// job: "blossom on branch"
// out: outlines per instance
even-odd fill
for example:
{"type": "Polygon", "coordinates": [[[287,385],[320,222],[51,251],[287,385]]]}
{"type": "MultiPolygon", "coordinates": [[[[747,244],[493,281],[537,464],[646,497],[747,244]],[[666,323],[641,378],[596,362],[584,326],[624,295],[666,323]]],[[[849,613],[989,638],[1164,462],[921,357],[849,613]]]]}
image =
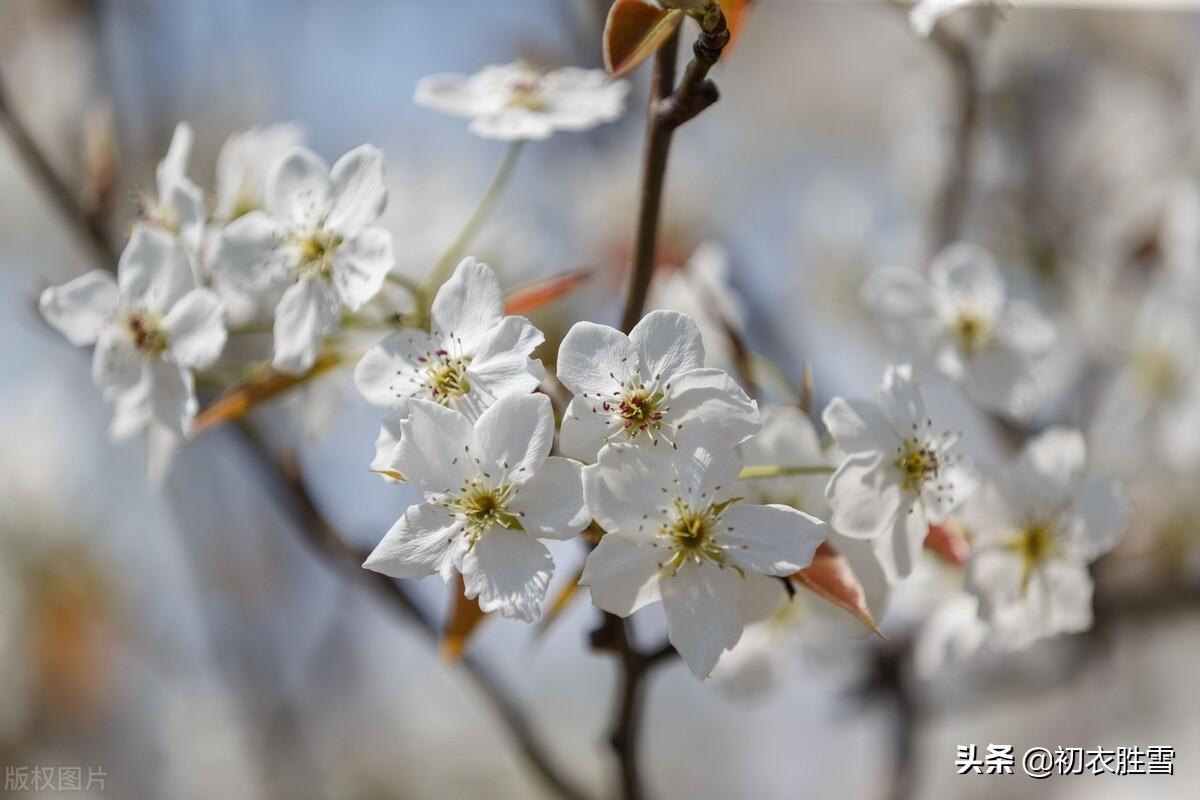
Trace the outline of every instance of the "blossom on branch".
{"type": "Polygon", "coordinates": [[[474,75],[441,74],[425,77],[418,83],[414,99],[417,104],[446,113],[471,119],[470,130],[481,137],[505,140],[539,140],[548,138],[557,130],[582,131],[616,120],[624,112],[625,100],[630,88],[627,82],[610,80],[603,71],[569,67],[543,72],[524,62],[489,66],[474,75]]]}
{"type": "Polygon", "coordinates": [[[549,398],[541,394],[509,395],[488,408],[474,424],[463,413],[419,398],[409,401],[409,416],[398,424],[400,438],[388,468],[424,492],[424,502],[410,507],[378,545],[363,566],[396,578],[417,578],[436,573],[448,581],[456,571],[462,574],[467,598],[478,598],[481,610],[529,621],[537,620],[554,566],[548,550],[538,539],[569,539],[580,533],[590,520],[584,505],[579,462],[549,455],[554,436],[554,420],[549,398]]]}

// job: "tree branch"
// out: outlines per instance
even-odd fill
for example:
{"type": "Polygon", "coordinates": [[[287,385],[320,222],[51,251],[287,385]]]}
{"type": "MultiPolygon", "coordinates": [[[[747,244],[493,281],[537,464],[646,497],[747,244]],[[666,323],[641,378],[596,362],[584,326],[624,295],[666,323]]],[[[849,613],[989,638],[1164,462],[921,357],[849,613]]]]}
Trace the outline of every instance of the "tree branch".
{"type": "Polygon", "coordinates": [[[934,28],[929,37],[951,68],[954,85],[957,116],[953,129],[950,160],[934,214],[932,236],[933,255],[961,236],[970,197],[970,188],[973,177],[973,152],[980,115],[980,99],[977,83],[978,77],[975,57],[966,43],[949,33],[940,25],[934,28]]]}
{"type": "MultiPolygon", "coordinates": [[[[349,544],[322,515],[304,485],[294,463],[278,462],[271,456],[267,448],[247,425],[238,425],[245,452],[253,457],[265,475],[274,476],[294,524],[290,526],[320,559],[371,587],[376,594],[420,630],[427,638],[436,641],[440,635],[437,623],[398,583],[383,575],[361,568],[368,553],[349,544]]],[[[460,659],[461,665],[490,704],[532,768],[557,795],[568,800],[588,800],[588,795],[563,773],[540,742],[529,719],[509,691],[485,663],[469,654],[460,659]]],[[[0,93],[0,116],[19,154],[46,195],[53,199],[67,225],[87,240],[104,267],[116,268],[117,251],[108,238],[88,217],[68,186],[53,169],[36,143],[10,111],[0,93]]]]}

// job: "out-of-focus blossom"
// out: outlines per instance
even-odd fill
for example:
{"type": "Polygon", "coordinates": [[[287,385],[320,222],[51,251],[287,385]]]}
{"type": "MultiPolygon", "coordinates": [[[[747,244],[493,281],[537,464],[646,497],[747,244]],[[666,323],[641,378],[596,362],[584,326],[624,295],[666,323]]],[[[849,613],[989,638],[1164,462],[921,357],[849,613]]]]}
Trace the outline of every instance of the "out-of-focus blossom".
{"type": "Polygon", "coordinates": [[[156,196],[142,195],[139,200],[139,218],[142,223],[154,226],[164,231],[183,247],[193,269],[197,268],[196,260],[207,217],[203,191],[186,175],[194,136],[191,127],[185,123],[179,123],[175,130],[167,153],[156,169],[156,196]]]}
{"type": "Polygon", "coordinates": [[[988,473],[978,492],[964,510],[964,518],[973,536],[972,551],[967,568],[967,589],[979,599],[980,616],[992,624],[991,638],[1000,646],[1016,648],[1058,633],[1083,631],[1090,627],[1092,584],[1086,565],[1115,546],[1128,518],[1128,505],[1109,484],[1085,477],[1086,445],[1081,432],[1054,427],[1030,441],[1011,465],[988,473]]]}
{"type": "Polygon", "coordinates": [[[603,71],[568,67],[547,72],[541,71],[524,62],[489,66],[474,75],[441,74],[425,77],[418,83],[414,98],[416,103],[442,112],[471,119],[470,130],[483,137],[506,140],[539,140],[549,138],[556,130],[583,131],[617,119],[623,114],[629,83],[610,80],[603,71]]]}
{"type": "Polygon", "coordinates": [[[949,432],[936,433],[909,365],[887,367],[877,401],[833,399],[821,416],[839,448],[848,454],[827,485],[826,496],[832,509],[831,525],[846,537],[876,541],[876,553],[890,577],[901,578],[911,575],[931,524],[939,522],[964,499],[970,488],[970,476],[950,450],[959,437],[949,432]]]}
{"type": "Polygon", "coordinates": [[[942,18],[958,10],[980,2],[980,0],[915,0],[909,12],[909,20],[914,30],[922,36],[929,36],[937,24],[942,18]]]}
{"type": "Polygon", "coordinates": [[[263,211],[253,211],[235,220],[223,231],[219,264],[232,280],[250,291],[271,292],[286,287],[275,309],[273,366],[282,372],[302,373],[314,364],[326,337],[340,328],[342,310],[357,311],[378,293],[393,264],[391,234],[373,225],[383,211],[387,198],[382,151],[363,145],[340,158],[331,170],[317,155],[303,148],[294,148],[271,169],[263,211]]]}
{"type": "Polygon", "coordinates": [[[354,371],[356,384],[370,403],[397,411],[403,416],[410,398],[421,398],[455,409],[474,422],[492,403],[509,394],[527,394],[533,391],[545,375],[540,361],[529,357],[543,341],[543,334],[523,317],[505,316],[503,295],[496,274],[486,265],[468,257],[461,262],[449,280],[440,288],[431,305],[431,333],[409,328],[390,335],[365,354],[354,371]]]}
{"type": "Polygon", "coordinates": [[[458,411],[425,400],[411,399],[409,416],[399,423],[400,440],[389,468],[423,491],[425,502],[410,507],[370,555],[364,567],[398,578],[417,578],[436,573],[448,581],[456,571],[462,574],[467,598],[478,598],[481,610],[534,622],[541,614],[541,605],[554,567],[549,552],[538,539],[568,539],[580,533],[590,520],[584,505],[579,462],[549,455],[554,436],[554,420],[549,398],[540,394],[506,396],[493,405],[474,423],[458,411]]]}
{"type": "Polygon", "coordinates": [[[628,443],[611,444],[602,449],[597,463],[584,469],[584,491],[589,511],[606,533],[587,559],[581,583],[590,587],[594,605],[625,618],[649,603],[662,600],[667,618],[670,641],[696,677],[707,678],[722,653],[737,644],[745,623],[765,616],[753,601],[761,593],[751,584],[793,574],[810,563],[827,530],[821,520],[785,506],[748,504],[735,495],[742,460],[719,438],[687,448],[655,450],[628,443]]]}
{"type": "Polygon", "coordinates": [[[209,366],[219,356],[227,337],[219,297],[209,289],[196,287],[186,257],[167,233],[139,225],[121,258],[115,282],[109,273],[96,270],[61,286],[49,288],[41,295],[40,308],[44,317],[76,346],[94,345],[93,378],[115,410],[110,433],[121,439],[152,428],[176,439],[188,433],[197,409],[192,370],[209,366]]]}
{"type": "Polygon", "coordinates": [[[947,377],[963,383],[972,397],[983,406],[1022,418],[1033,411],[1040,395],[1034,377],[1034,362],[1052,349],[1056,336],[1054,326],[1032,303],[1009,297],[1002,275],[990,254],[977,246],[961,243],[949,246],[933,261],[928,278],[914,271],[901,268],[883,268],[872,274],[862,289],[864,301],[881,315],[889,334],[898,344],[913,348],[947,377]]]}
{"type": "Polygon", "coordinates": [[[248,213],[265,209],[268,173],[272,166],[292,149],[303,144],[304,133],[298,125],[290,123],[277,123],[265,126],[252,128],[231,135],[222,146],[217,157],[213,218],[222,223],[228,223],[248,213]]]}
{"type": "Polygon", "coordinates": [[[722,244],[710,240],[700,244],[682,266],[662,267],[656,270],[647,301],[648,307],[675,311],[688,315],[698,324],[705,352],[705,365],[728,371],[734,370],[736,359],[730,340],[730,333],[743,336],[746,313],[744,304],[730,282],[729,252],[722,244]]]}
{"type": "Polygon", "coordinates": [[[698,327],[690,317],[673,311],[654,311],[646,315],[627,336],[610,327],[587,322],[574,324],[558,350],[557,378],[576,395],[564,415],[560,446],[567,455],[589,462],[606,442],[626,442],[648,446],[676,447],[693,429],[703,436],[722,435],[732,448],[759,429],[757,404],[722,370],[704,368],[704,349],[698,327]]]}

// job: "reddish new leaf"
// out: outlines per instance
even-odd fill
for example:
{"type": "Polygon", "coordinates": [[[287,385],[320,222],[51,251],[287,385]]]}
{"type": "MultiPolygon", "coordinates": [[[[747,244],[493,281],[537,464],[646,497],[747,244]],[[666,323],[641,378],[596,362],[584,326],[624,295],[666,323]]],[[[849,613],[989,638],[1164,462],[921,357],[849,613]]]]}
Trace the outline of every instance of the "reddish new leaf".
{"type": "Polygon", "coordinates": [[[926,548],[951,565],[960,567],[965,564],[969,551],[969,542],[958,527],[950,523],[930,524],[924,544],[926,548]]]}
{"type": "Polygon", "coordinates": [[[657,50],[678,28],[686,13],[680,9],[666,9],[642,0],[616,0],[610,9],[603,35],[603,53],[606,68],[613,78],[621,77],[629,72],[657,50]]]}
{"type": "Polygon", "coordinates": [[[476,599],[465,598],[463,582],[461,576],[457,576],[450,584],[451,604],[443,632],[441,651],[443,658],[452,662],[457,661],[465,651],[472,633],[487,616],[480,608],[476,599]]]}
{"type": "Polygon", "coordinates": [[[827,544],[823,544],[818,548],[811,565],[792,576],[793,580],[823,598],[847,611],[875,634],[884,638],[869,609],[862,584],[849,565],[848,561],[827,544]]]}
{"type": "Polygon", "coordinates": [[[271,371],[253,380],[232,388],[196,417],[192,430],[193,434],[224,423],[242,418],[253,408],[330,369],[341,363],[341,356],[334,354],[323,354],[307,372],[299,375],[293,375],[271,371]]]}
{"type": "Polygon", "coordinates": [[[740,32],[745,21],[745,14],[752,0],[719,0],[719,4],[726,19],[727,26],[730,32],[730,40],[725,49],[726,54],[732,51],[739,38],[740,32]]]}
{"type": "Polygon", "coordinates": [[[575,270],[546,279],[515,290],[505,298],[505,313],[511,315],[523,315],[543,307],[573,290],[590,278],[590,273],[584,270],[575,270]]]}

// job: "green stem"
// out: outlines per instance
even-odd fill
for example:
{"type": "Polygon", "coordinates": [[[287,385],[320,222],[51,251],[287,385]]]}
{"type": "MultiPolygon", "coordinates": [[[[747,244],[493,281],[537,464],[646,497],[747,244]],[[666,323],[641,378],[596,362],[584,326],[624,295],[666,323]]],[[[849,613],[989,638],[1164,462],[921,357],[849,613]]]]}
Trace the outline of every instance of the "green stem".
{"type": "Polygon", "coordinates": [[[495,174],[474,211],[458,235],[436,263],[425,284],[425,290],[430,297],[448,279],[474,237],[491,214],[514,169],[523,145],[521,139],[510,143],[495,174]]]}
{"type": "Polygon", "coordinates": [[[836,467],[827,465],[794,466],[776,465],[760,465],[743,468],[738,478],[744,480],[792,476],[830,474],[836,471],[836,467]]]}

